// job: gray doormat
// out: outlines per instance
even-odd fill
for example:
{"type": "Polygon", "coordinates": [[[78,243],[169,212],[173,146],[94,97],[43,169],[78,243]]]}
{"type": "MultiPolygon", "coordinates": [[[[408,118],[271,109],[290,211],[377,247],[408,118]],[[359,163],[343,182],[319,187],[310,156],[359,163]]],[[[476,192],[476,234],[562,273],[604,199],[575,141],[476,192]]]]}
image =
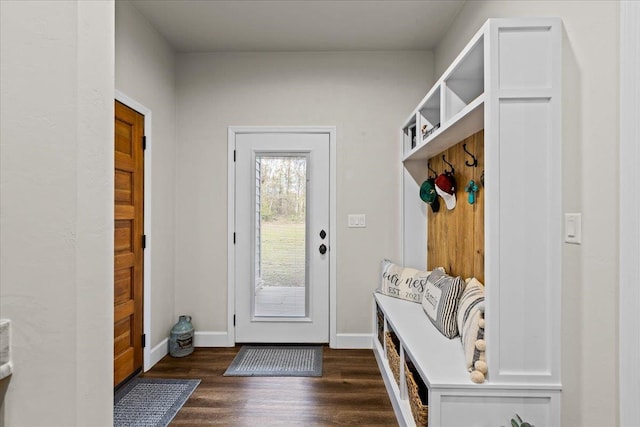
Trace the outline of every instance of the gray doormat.
{"type": "Polygon", "coordinates": [[[144,378],[134,378],[117,391],[114,397],[114,427],[131,427],[135,426],[154,427],[166,427],[184,404],[200,382],[200,380],[187,380],[144,378]]]}
{"type": "Polygon", "coordinates": [[[223,376],[278,376],[301,377],[322,377],[322,346],[269,346],[245,345],[241,349],[223,376]]]}

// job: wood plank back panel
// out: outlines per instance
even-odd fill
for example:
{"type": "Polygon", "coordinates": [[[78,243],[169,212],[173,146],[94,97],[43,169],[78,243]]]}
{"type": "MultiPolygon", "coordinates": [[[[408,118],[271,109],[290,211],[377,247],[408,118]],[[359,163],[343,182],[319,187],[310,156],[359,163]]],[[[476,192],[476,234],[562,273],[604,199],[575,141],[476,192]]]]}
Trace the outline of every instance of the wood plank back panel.
{"type": "Polygon", "coordinates": [[[481,175],[484,169],[484,132],[480,131],[445,151],[440,153],[429,160],[431,167],[439,174],[451,168],[442,160],[443,154],[447,161],[452,164],[455,170],[456,190],[456,205],[454,209],[448,210],[442,198],[440,198],[440,209],[435,214],[429,207],[427,222],[428,235],[427,246],[427,265],[429,270],[439,267],[444,267],[448,274],[464,278],[475,277],[484,283],[484,189],[481,183],[481,175]],[[478,187],[476,194],[476,201],[473,205],[468,202],[468,193],[464,190],[470,180],[474,181],[478,187]],[[463,149],[463,144],[467,145],[467,150],[475,155],[478,161],[477,167],[468,167],[465,162],[472,163],[472,159],[463,149]]]}

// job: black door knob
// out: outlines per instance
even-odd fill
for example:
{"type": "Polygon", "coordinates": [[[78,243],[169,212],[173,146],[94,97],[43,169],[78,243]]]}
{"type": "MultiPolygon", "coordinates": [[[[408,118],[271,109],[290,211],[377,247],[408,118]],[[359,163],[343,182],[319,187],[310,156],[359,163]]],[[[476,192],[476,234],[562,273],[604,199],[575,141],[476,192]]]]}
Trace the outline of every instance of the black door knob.
{"type": "Polygon", "coordinates": [[[327,249],[327,248],[325,244],[321,244],[319,248],[319,250],[320,254],[324,255],[326,253],[327,249]]]}

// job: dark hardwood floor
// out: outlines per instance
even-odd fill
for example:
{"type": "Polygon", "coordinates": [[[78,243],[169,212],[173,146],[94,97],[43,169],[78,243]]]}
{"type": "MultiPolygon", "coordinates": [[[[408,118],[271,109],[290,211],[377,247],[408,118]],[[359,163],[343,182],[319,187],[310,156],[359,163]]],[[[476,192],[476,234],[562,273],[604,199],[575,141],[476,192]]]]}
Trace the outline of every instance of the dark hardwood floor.
{"type": "Polygon", "coordinates": [[[397,426],[397,422],[372,350],[339,350],[324,348],[322,377],[224,377],[223,374],[241,347],[230,348],[197,348],[192,355],[184,358],[165,357],[143,376],[162,378],[201,379],[200,384],[171,423],[172,426],[224,425],[229,426],[397,426]]]}

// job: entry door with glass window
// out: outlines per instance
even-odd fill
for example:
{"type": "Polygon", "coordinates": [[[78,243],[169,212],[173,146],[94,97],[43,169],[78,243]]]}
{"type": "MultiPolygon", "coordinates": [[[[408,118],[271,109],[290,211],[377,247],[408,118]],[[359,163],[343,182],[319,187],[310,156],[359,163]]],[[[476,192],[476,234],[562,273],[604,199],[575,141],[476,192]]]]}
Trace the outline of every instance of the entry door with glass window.
{"type": "Polygon", "coordinates": [[[325,343],[329,338],[329,133],[238,133],[235,140],[236,158],[235,182],[236,186],[235,226],[236,238],[235,274],[236,342],[325,343]]]}

